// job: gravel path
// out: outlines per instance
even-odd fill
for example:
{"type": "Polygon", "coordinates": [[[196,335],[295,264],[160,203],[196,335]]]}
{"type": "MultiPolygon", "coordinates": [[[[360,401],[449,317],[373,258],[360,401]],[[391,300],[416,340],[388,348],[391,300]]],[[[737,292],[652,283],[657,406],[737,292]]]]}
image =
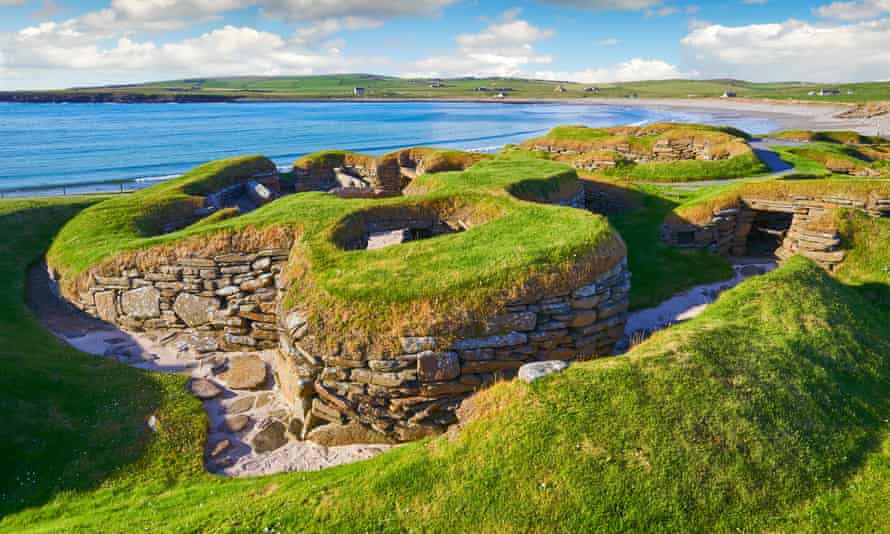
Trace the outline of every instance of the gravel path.
{"type": "Polygon", "coordinates": [[[30,269],[27,286],[27,302],[39,321],[56,336],[82,352],[116,359],[125,364],[148,371],[185,374],[192,377],[191,389],[208,397],[202,400],[209,421],[210,431],[206,446],[205,465],[208,471],[229,476],[253,476],[292,471],[312,471],[371,458],[392,448],[386,445],[357,445],[328,447],[297,439],[292,432],[290,410],[279,393],[272,368],[274,352],[238,353],[200,352],[200,337],[187,332],[172,335],[147,332],[131,332],[87,315],[56,296],[52,290],[45,264],[40,263],[30,269]],[[256,450],[270,448],[262,452],[256,450]]]}

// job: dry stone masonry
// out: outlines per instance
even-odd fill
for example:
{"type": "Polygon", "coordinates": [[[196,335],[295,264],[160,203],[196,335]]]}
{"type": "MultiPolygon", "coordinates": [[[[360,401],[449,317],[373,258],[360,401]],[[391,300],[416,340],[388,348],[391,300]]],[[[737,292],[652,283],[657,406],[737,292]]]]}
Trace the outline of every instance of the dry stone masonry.
{"type": "Polygon", "coordinates": [[[460,338],[447,342],[440,338],[425,336],[402,337],[399,341],[402,350],[397,354],[314,354],[300,343],[313,331],[298,309],[280,316],[281,336],[276,367],[282,391],[302,419],[305,436],[311,440],[319,434],[339,445],[339,434],[354,436],[359,428],[365,440],[409,441],[440,432],[455,421],[455,411],[462,400],[480,388],[500,378],[513,378],[521,366],[529,362],[586,358],[610,354],[624,331],[631,276],[624,258],[593,282],[568,293],[550,295],[529,301],[512,302],[489,320],[482,337],[460,338]]]}
{"type": "Polygon", "coordinates": [[[199,352],[259,350],[277,347],[278,339],[276,309],[281,290],[280,274],[289,254],[287,249],[274,249],[251,254],[226,254],[208,258],[193,257],[180,259],[172,265],[160,265],[150,271],[127,270],[112,277],[93,275],[89,289],[80,293],[75,304],[84,311],[103,320],[137,330],[190,331],[194,334],[191,345],[199,352]]]}
{"type": "Polygon", "coordinates": [[[890,198],[853,199],[831,196],[816,196],[798,195],[783,200],[749,197],[743,197],[737,205],[715,210],[711,219],[703,223],[671,222],[662,227],[662,238],[669,243],[681,247],[705,248],[726,256],[760,255],[752,246],[752,237],[759,233],[774,236],[778,246],[775,250],[776,257],[783,260],[795,255],[802,255],[811,259],[828,270],[832,270],[844,260],[845,253],[841,248],[841,240],[832,224],[830,215],[836,210],[842,208],[857,209],[875,217],[890,217],[890,198]]]}

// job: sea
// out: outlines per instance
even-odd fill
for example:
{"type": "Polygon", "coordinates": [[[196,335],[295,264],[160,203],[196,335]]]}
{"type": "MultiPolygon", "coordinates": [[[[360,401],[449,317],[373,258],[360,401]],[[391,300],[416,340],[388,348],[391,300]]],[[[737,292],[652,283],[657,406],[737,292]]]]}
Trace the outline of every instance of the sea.
{"type": "Polygon", "coordinates": [[[505,145],[541,135],[556,125],[571,124],[599,127],[619,125],[640,125],[660,121],[690,122],[730,125],[752,132],[768,132],[777,128],[769,119],[736,113],[654,109],[608,105],[541,103],[365,102],[303,102],[295,103],[102,104],[62,104],[0,103],[0,195],[5,197],[22,195],[65,194],[138,189],[178,175],[204,162],[244,154],[264,154],[285,170],[300,156],[320,150],[338,148],[376,155],[411,146],[444,147],[493,153],[505,145]]]}

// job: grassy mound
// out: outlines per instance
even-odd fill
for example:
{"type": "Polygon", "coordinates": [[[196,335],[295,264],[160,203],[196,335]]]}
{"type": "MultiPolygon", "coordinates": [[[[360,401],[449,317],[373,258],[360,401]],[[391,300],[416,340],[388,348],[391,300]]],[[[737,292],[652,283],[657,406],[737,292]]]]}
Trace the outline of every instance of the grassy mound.
{"type": "MultiPolygon", "coordinates": [[[[116,531],[399,531],[420,529],[439,532],[492,531],[880,531],[890,520],[886,489],[890,483],[890,339],[887,300],[872,302],[863,296],[864,287],[848,287],[801,258],[728,292],[699,318],[654,336],[627,356],[574,365],[566,372],[532,384],[502,383],[480,394],[469,407],[474,419],[459,433],[405,446],[373,460],[316,473],[285,474],[248,480],[224,480],[199,472],[203,435],[199,404],[182,390],[180,377],[159,377],[79,355],[40,333],[18,299],[25,266],[46,245],[53,225],[71,213],[37,211],[7,203],[6,214],[41,231],[0,246],[0,294],[6,295],[0,378],[18,373],[0,392],[3,402],[38,407],[61,372],[66,376],[65,390],[56,389],[52,399],[77,399],[56,405],[53,418],[32,418],[21,410],[8,410],[4,430],[35,441],[40,430],[64,433],[69,442],[53,441],[54,449],[74,453],[71,443],[102,445],[107,436],[122,436],[121,443],[132,443],[132,423],[156,413],[161,426],[154,435],[139,427],[143,445],[134,452],[109,446],[103,460],[114,468],[98,483],[72,485],[88,466],[75,462],[44,463],[46,458],[0,456],[4,471],[40,472],[29,484],[44,488],[40,498],[6,485],[0,532],[93,530],[116,531]],[[118,428],[104,426],[106,412],[87,416],[113,396],[125,416],[118,428]],[[154,380],[155,402],[139,406],[132,383],[154,380]],[[33,381],[16,389],[14,379],[23,376],[33,381]],[[96,381],[96,367],[108,376],[96,381]]],[[[847,233],[855,243],[890,234],[887,221],[871,220],[872,228],[853,216],[847,233]]],[[[849,272],[868,285],[890,283],[871,263],[851,253],[849,272]]]]}
{"type": "Polygon", "coordinates": [[[867,201],[872,194],[881,197],[890,196],[890,180],[833,177],[818,179],[795,179],[777,180],[773,179],[732,184],[715,188],[684,203],[674,209],[667,221],[688,222],[698,224],[710,221],[714,211],[739,205],[741,198],[746,197],[777,200],[789,200],[796,196],[825,197],[835,197],[861,201],[867,201]]]}
{"type": "MultiPolygon", "coordinates": [[[[624,244],[604,218],[591,213],[542,203],[562,199],[578,190],[577,175],[570,167],[551,161],[517,158],[483,160],[462,172],[428,173],[411,183],[410,196],[384,199],[341,199],[325,193],[304,193],[285,197],[245,215],[216,222],[198,223],[175,233],[155,235],[137,222],[149,214],[156,220],[169,211],[157,209],[181,197],[183,188],[208,188],[220,182],[219,174],[237,174],[243,160],[228,160],[202,166],[170,185],[166,184],[88,208],[65,226],[49,251],[48,263],[62,274],[63,285],[69,292],[84,286],[91,273],[112,273],[124,267],[146,267],[176,255],[253,250],[288,245],[296,238],[288,275],[301,281],[293,285],[288,302],[305,304],[331,338],[318,343],[340,343],[337,332],[350,331],[355,344],[390,342],[406,331],[451,333],[484,317],[505,301],[522,296],[579,286],[615,265],[625,254],[624,244]],[[479,222],[465,231],[378,250],[343,250],[333,237],[358,216],[386,211],[395,214],[420,210],[462,213],[465,219],[479,222]]],[[[317,158],[327,160],[335,156],[328,153],[317,158]]]]}
{"type": "Polygon", "coordinates": [[[788,130],[768,135],[770,138],[785,139],[794,141],[811,142],[821,142],[854,145],[883,144],[890,142],[886,139],[876,136],[866,136],[854,131],[819,131],[797,130],[788,130]]]}
{"type": "Polygon", "coordinates": [[[746,141],[751,136],[735,128],[691,124],[657,123],[641,127],[588,128],[581,126],[566,126],[556,127],[543,137],[524,142],[521,146],[531,150],[546,150],[552,153],[553,159],[571,164],[578,168],[595,168],[597,173],[605,177],[631,181],[660,182],[679,182],[700,180],[737,178],[762,174],[770,169],[759,160],[746,141]],[[665,151],[674,146],[695,146],[700,152],[699,156],[670,161],[654,161],[664,157],[665,151]]]}

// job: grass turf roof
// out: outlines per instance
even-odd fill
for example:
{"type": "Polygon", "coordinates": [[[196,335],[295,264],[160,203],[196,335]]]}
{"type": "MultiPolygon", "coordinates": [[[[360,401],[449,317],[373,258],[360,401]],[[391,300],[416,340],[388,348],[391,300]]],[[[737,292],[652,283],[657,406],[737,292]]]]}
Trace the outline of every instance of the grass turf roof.
{"type": "Polygon", "coordinates": [[[532,149],[543,144],[558,147],[571,153],[553,155],[553,159],[572,164],[589,160],[608,159],[610,152],[617,165],[610,168],[603,168],[598,171],[602,176],[630,181],[649,182],[679,182],[727,179],[761,175],[770,170],[744,142],[752,137],[745,132],[731,127],[673,123],[656,123],[641,127],[627,126],[607,128],[591,128],[583,126],[558,126],[544,136],[521,143],[521,147],[532,149]],[[713,152],[729,156],[723,159],[637,162],[628,161],[614,148],[626,144],[632,152],[652,155],[655,144],[661,140],[671,140],[679,138],[691,138],[699,142],[708,142],[713,152]]]}
{"type": "Polygon", "coordinates": [[[888,299],[865,300],[863,292],[890,282],[883,270],[890,247],[890,222],[852,216],[846,236],[856,245],[873,244],[879,255],[861,265],[858,258],[873,258],[869,249],[848,257],[857,281],[850,287],[844,270],[837,281],[804,260],[795,260],[776,272],[748,282],[725,294],[700,317],[658,335],[625,356],[581,364],[530,386],[517,382],[497,385],[476,398],[476,420],[456,434],[404,446],[373,460],[313,473],[293,473],[250,479],[223,479],[203,473],[202,458],[207,423],[199,402],[184,391],[184,376],[148,373],[74,351],[39,328],[21,301],[25,269],[45,249],[55,229],[73,211],[44,202],[0,201],[0,222],[21,225],[20,239],[0,242],[0,405],[9,406],[0,462],[5,499],[0,501],[0,532],[135,531],[337,531],[402,532],[423,528],[432,531],[656,531],[878,532],[890,521],[890,425],[888,299]],[[149,432],[143,423],[152,414],[159,419],[158,433],[149,432]]]}
{"type": "Polygon", "coordinates": [[[840,177],[815,179],[769,179],[729,184],[715,188],[677,207],[667,218],[667,222],[699,224],[710,221],[715,210],[737,206],[743,197],[777,200],[788,200],[799,195],[816,197],[827,196],[866,201],[872,194],[883,198],[890,197],[890,180],[840,177]]]}
{"type": "Polygon", "coordinates": [[[287,274],[302,281],[293,285],[287,303],[308,306],[335,344],[334,332],[357,331],[356,343],[363,344],[373,338],[392,338],[394,334],[431,329],[451,332],[485,316],[507,300],[551,290],[565,290],[587,282],[625,256],[625,245],[603,217],[587,212],[539,202],[563,198],[578,185],[575,171],[560,163],[530,158],[496,158],[478,163],[466,171],[426,174],[414,180],[411,196],[382,199],[343,199],[324,193],[305,193],[284,197],[250,213],[213,223],[200,223],[171,234],[152,235],[172,206],[196,206],[200,200],[184,195],[183,190],[213,190],[206,183],[218,183],[218,175],[266,165],[268,159],[253,157],[209,163],[170,183],[106,201],[89,208],[69,222],[54,241],[48,255],[49,264],[63,275],[63,285],[69,293],[93,272],[113,273],[123,266],[152,266],[162,259],[202,252],[251,251],[288,244],[296,235],[296,247],[287,274]],[[342,250],[332,238],[354,216],[384,209],[395,211],[407,208],[465,212],[483,222],[465,231],[378,250],[342,250]],[[387,324],[390,330],[373,327],[387,324]]]}

